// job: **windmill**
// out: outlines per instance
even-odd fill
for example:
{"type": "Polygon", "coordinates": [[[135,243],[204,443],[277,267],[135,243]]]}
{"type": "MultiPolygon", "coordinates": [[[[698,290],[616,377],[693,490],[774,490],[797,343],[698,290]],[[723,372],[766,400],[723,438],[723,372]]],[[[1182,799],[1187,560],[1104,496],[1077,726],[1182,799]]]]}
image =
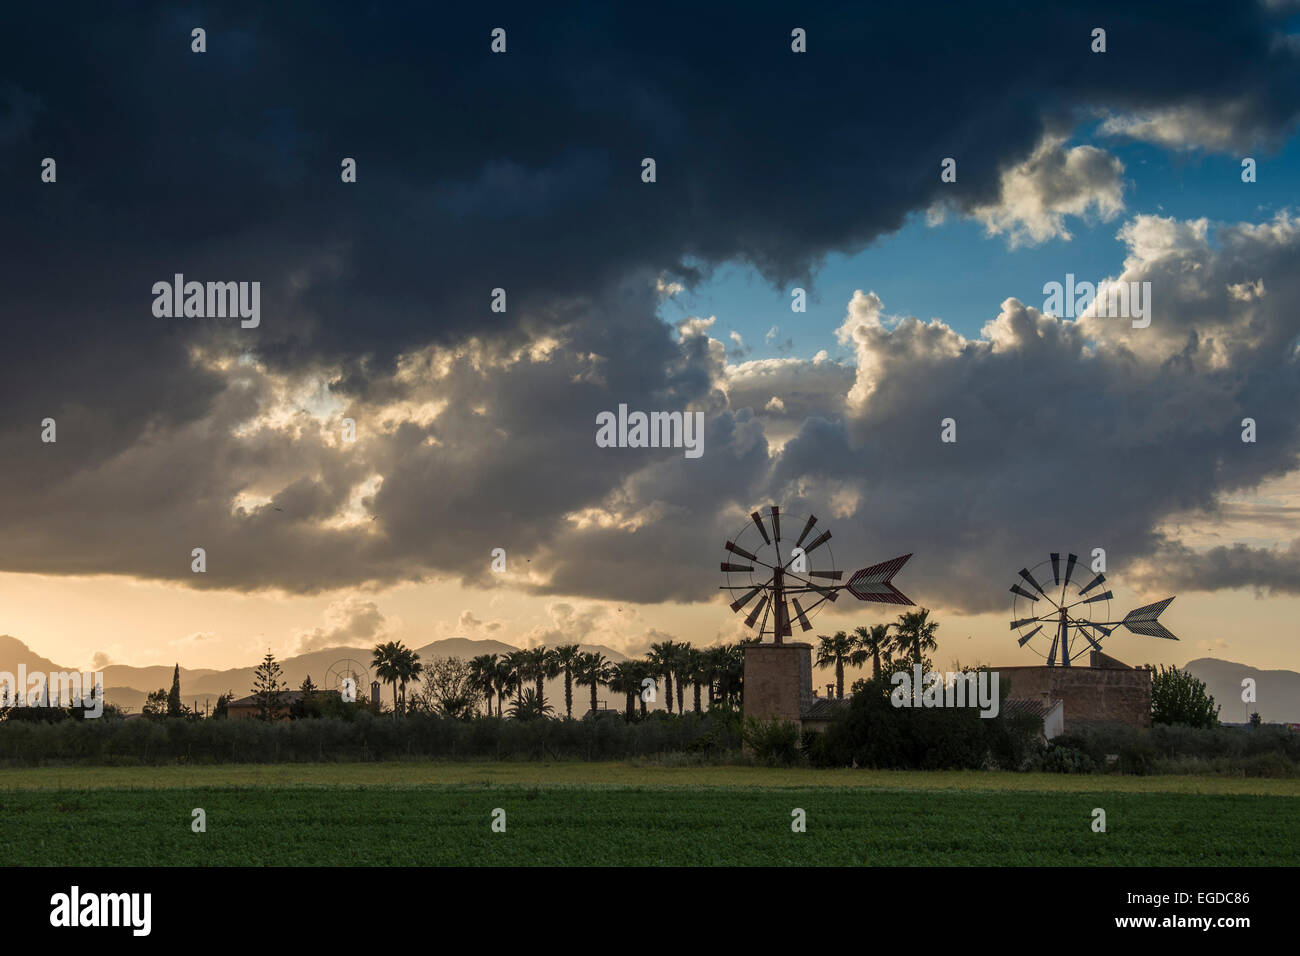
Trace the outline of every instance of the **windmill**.
{"type": "Polygon", "coordinates": [[[726,581],[719,589],[729,591],[734,601],[729,605],[734,613],[746,612],[745,627],[757,629],[759,641],[770,634],[777,645],[793,634],[792,619],[805,631],[812,629],[811,618],[825,602],[835,602],[843,589],[862,601],[910,606],[914,603],[890,584],[893,577],[911,557],[911,553],[854,572],[845,583],[840,583],[845,573],[836,569],[829,545],[832,534],[828,529],[810,538],[819,522],[816,516],[792,520],[773,504],[765,514],[754,511],[748,524],[723,546],[730,555],[720,565],[726,581]],[[802,525],[802,530],[787,551],[782,543],[782,517],[787,520],[787,528],[802,525]],[[825,570],[808,570],[814,552],[825,547],[815,563],[825,570]]]}
{"type": "Polygon", "coordinates": [[[351,702],[356,700],[359,689],[364,689],[369,678],[369,673],[365,666],[353,659],[348,658],[337,661],[328,668],[322,689],[329,691],[338,691],[343,700],[351,702]]]}
{"type": "Polygon", "coordinates": [[[1079,558],[1069,553],[1062,568],[1061,554],[1055,552],[1032,570],[1023,567],[1018,573],[1019,580],[1009,588],[1013,596],[1011,630],[1019,632],[1018,645],[1027,646],[1047,659],[1047,666],[1069,666],[1087,650],[1101,650],[1100,641],[1120,625],[1133,633],[1171,640],[1178,640],[1157,619],[1175,598],[1171,597],[1130,611],[1120,620],[1111,620],[1110,603],[1114,593],[1105,587],[1106,575],[1098,572],[1085,584],[1086,574],[1075,575],[1079,558]],[[1039,648],[1047,645],[1050,634],[1050,646],[1045,656],[1039,648]],[[1052,584],[1046,585],[1049,563],[1052,584]]]}

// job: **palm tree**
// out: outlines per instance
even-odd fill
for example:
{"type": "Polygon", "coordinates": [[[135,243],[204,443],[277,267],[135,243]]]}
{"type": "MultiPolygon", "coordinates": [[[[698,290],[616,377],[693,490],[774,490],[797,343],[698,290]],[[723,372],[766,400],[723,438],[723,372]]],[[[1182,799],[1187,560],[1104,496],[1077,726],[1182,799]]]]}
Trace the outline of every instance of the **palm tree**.
{"type": "Polygon", "coordinates": [[[634,662],[634,672],[636,676],[637,698],[639,705],[640,716],[644,719],[647,715],[647,703],[644,691],[643,683],[646,679],[655,677],[659,672],[658,665],[652,659],[642,659],[634,662]]]}
{"type": "Polygon", "coordinates": [[[715,649],[716,653],[718,693],[724,702],[730,706],[743,704],[744,651],[743,644],[725,644],[715,649]]]}
{"type": "Polygon", "coordinates": [[[639,671],[639,662],[629,660],[611,665],[610,674],[607,683],[611,691],[624,693],[626,698],[625,719],[631,721],[635,705],[634,700],[640,690],[639,671]]]}
{"type": "MultiPolygon", "coordinates": [[[[597,652],[580,653],[573,665],[573,677],[579,686],[591,686],[591,710],[594,714],[597,708],[597,694],[599,686],[610,682],[613,672],[611,664],[603,655],[597,652]]],[[[567,676],[566,672],[566,698],[568,697],[567,676]]]]}
{"type": "Polygon", "coordinates": [[[896,641],[899,647],[909,651],[911,659],[917,663],[923,662],[925,652],[936,650],[937,642],[934,636],[939,624],[929,619],[930,610],[922,607],[918,611],[902,613],[896,625],[897,630],[896,641]]]}
{"type": "Polygon", "coordinates": [[[509,669],[510,677],[508,682],[516,697],[516,702],[522,699],[522,690],[525,683],[532,676],[531,653],[526,650],[514,650],[504,655],[504,659],[509,669]]]}
{"type": "Polygon", "coordinates": [[[574,669],[581,656],[579,644],[558,646],[551,654],[552,660],[564,676],[566,716],[572,719],[572,689],[574,674],[574,669]]]}
{"type": "Polygon", "coordinates": [[[836,690],[838,699],[843,699],[844,675],[844,663],[852,664],[855,651],[855,643],[843,630],[830,637],[820,634],[816,660],[817,666],[823,668],[834,666],[836,677],[836,690]]]}
{"type": "Polygon", "coordinates": [[[497,700],[497,717],[503,717],[503,701],[505,696],[517,690],[519,686],[517,667],[510,659],[514,652],[498,659],[493,674],[493,686],[497,700]]]}
{"type": "Polygon", "coordinates": [[[509,716],[513,719],[526,721],[540,719],[550,716],[553,712],[553,708],[537,695],[533,688],[525,688],[518,699],[512,703],[509,716]]]}
{"type": "Polygon", "coordinates": [[[676,686],[677,714],[684,714],[684,696],[686,684],[690,682],[692,669],[694,662],[692,656],[695,652],[688,642],[674,646],[671,670],[676,686]]]}
{"type": "Polygon", "coordinates": [[[893,625],[887,624],[877,624],[869,627],[861,626],[855,629],[856,643],[871,658],[873,667],[872,674],[872,681],[880,681],[882,651],[887,653],[890,647],[889,629],[893,625]]]}
{"type": "Polygon", "coordinates": [[[474,687],[483,694],[487,704],[488,716],[492,716],[492,705],[495,688],[496,667],[498,662],[498,656],[494,654],[483,654],[470,659],[470,679],[474,687]]]}
{"type": "Polygon", "coordinates": [[[401,643],[392,641],[376,645],[373,651],[372,666],[382,682],[393,684],[394,702],[394,718],[399,712],[398,698],[398,684],[403,678],[404,666],[403,652],[406,650],[401,643]]]}
{"type": "Polygon", "coordinates": [[[720,695],[723,676],[726,669],[728,652],[723,644],[706,649],[703,653],[704,657],[704,672],[707,683],[707,701],[711,709],[715,700],[715,688],[720,695]]]}
{"type": "Polygon", "coordinates": [[[406,708],[406,698],[405,694],[407,682],[419,682],[423,667],[419,660],[419,655],[412,650],[404,647],[399,643],[400,652],[399,657],[399,667],[402,708],[404,713],[406,708]]]}
{"type": "Polygon", "coordinates": [[[652,644],[648,657],[648,668],[646,676],[662,676],[664,681],[664,693],[667,710],[671,714],[673,710],[672,692],[673,692],[672,671],[678,645],[672,639],[652,644]]]}
{"type": "Polygon", "coordinates": [[[544,680],[556,678],[561,673],[561,667],[558,661],[554,650],[549,650],[543,646],[532,649],[532,671],[536,684],[537,696],[544,701],[544,680]]]}
{"type": "Polygon", "coordinates": [[[704,651],[688,646],[685,653],[686,666],[682,674],[693,684],[693,695],[694,713],[702,713],[701,688],[703,683],[710,682],[710,690],[711,684],[707,664],[708,657],[704,651]]]}

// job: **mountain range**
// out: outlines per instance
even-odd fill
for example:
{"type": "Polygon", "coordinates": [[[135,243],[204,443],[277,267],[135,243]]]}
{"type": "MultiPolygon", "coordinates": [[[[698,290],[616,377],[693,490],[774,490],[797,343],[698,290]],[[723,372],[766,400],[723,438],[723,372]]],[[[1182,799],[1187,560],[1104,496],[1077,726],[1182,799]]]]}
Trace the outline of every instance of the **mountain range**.
{"type": "MultiPolygon", "coordinates": [[[[102,668],[106,702],[139,713],[149,692],[171,688],[174,664],[138,667],[123,664],[110,664],[102,668]]],[[[180,668],[181,694],[185,704],[199,708],[214,705],[218,696],[233,691],[237,698],[251,694],[256,664],[245,667],[221,670],[180,668]]],[[[278,661],[283,671],[283,683],[296,689],[309,674],[317,686],[324,686],[327,672],[333,666],[349,659],[369,671],[371,655],[370,648],[338,646],[312,651],[278,661]]],[[[449,657],[467,659],[484,654],[506,654],[520,649],[502,641],[452,638],[436,641],[415,649],[422,662],[449,657]]],[[[9,635],[0,635],[0,669],[16,675],[19,664],[25,664],[28,672],[62,672],[75,669],[54,662],[36,653],[20,640],[9,635]]],[[[549,702],[563,712],[563,679],[547,681],[546,694],[549,702]]],[[[613,662],[628,660],[625,654],[603,645],[580,644],[581,651],[600,652],[613,662]]],[[[574,687],[575,714],[581,716],[589,705],[589,689],[574,687]]],[[[385,687],[384,693],[391,696],[391,687],[385,687]]]]}

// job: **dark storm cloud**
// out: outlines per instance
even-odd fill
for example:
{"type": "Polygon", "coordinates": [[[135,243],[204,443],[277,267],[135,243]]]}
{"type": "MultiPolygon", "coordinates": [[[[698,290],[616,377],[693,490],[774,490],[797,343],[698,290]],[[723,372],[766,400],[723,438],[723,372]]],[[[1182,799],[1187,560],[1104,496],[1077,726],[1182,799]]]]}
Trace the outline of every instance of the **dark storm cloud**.
{"type": "MultiPolygon", "coordinates": [[[[132,573],[197,582],[182,557],[195,544],[221,556],[201,585],[308,589],[450,571],[485,582],[487,547],[552,553],[550,588],[571,593],[697,596],[696,549],[799,466],[843,483],[833,463],[848,441],[833,416],[810,418],[771,476],[760,409],[730,405],[716,387],[722,361],[703,334],[676,341],[656,316],[651,283],[662,271],[689,281],[724,260],[748,260],[777,283],[805,277],[825,253],[859,248],[941,197],[969,210],[997,202],[1001,173],[1077,114],[1098,109],[1157,110],[1244,96],[1242,129],[1284,129],[1297,113],[1297,62],[1263,9],[1230,4],[1150,10],[1094,2],[1033,12],[1018,4],[884,11],[848,4],[795,13],[757,9],[703,12],[692,5],[579,10],[235,4],[189,12],[156,5],[11,13],[0,71],[0,173],[6,186],[0,268],[7,341],[0,368],[4,567],[25,570],[132,573]],[[363,412],[406,398],[413,389],[393,375],[395,357],[432,343],[455,352],[472,336],[494,360],[474,370],[463,356],[438,391],[452,402],[431,427],[406,423],[350,458],[320,440],[272,430],[237,439],[231,433],[271,397],[268,379],[235,389],[232,374],[193,360],[194,348],[249,348],[273,375],[327,364],[338,370],[334,391],[363,412]],[[591,439],[595,413],[625,402],[646,409],[697,404],[709,412],[706,459],[653,461],[633,448],[598,454],[591,439]],[[262,281],[262,326],[213,333],[213,320],[154,318],[149,288],[179,271],[193,279],[262,281]],[[373,535],[320,525],[373,470],[383,475],[373,535]],[[230,501],[251,483],[280,479],[273,506],[233,513],[230,501]],[[544,362],[499,359],[554,334],[562,352],[544,362]],[[588,508],[617,512],[610,527],[574,525],[565,515],[588,508]],[[617,522],[640,510],[646,523],[631,549],[617,522]],[[939,183],[939,160],[959,157],[959,188],[939,183]],[[1089,31],[1107,25],[1109,53],[1088,53],[1089,31]],[[808,29],[809,54],[789,53],[790,27],[808,29]],[[59,444],[39,444],[39,421],[58,418],[59,444]],[[488,32],[506,27],[510,53],[490,55],[488,32]],[[58,159],[58,184],[38,182],[42,157],[58,159]],[[357,158],[358,184],[338,181],[343,156],[357,158]],[[189,30],[205,27],[209,53],[191,54],[189,30]],[[489,312],[489,291],[509,292],[508,315],[489,312]],[[639,181],[644,156],[657,159],[658,183],[639,181]]],[[[982,366],[954,370],[978,403],[982,366]]],[[[907,493],[913,510],[927,512],[924,483],[907,493]]]]}

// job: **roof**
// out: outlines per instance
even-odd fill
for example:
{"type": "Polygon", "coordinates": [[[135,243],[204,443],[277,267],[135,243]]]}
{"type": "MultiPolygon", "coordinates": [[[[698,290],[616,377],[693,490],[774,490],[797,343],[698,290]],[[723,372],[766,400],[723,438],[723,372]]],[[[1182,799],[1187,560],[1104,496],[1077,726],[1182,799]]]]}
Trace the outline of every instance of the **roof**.
{"type": "Polygon", "coordinates": [[[1029,714],[1043,720],[1060,702],[1054,699],[1049,700],[1040,698],[1013,698],[1009,697],[1001,704],[1001,713],[1008,716],[1013,716],[1021,714],[1029,714]]]}
{"type": "MultiPolygon", "coordinates": [[[[303,692],[299,690],[288,690],[279,692],[278,697],[278,704],[282,706],[290,705],[299,701],[303,697],[303,692]]],[[[257,694],[253,694],[236,700],[229,701],[227,706],[233,706],[254,707],[258,706],[257,694]]],[[[322,690],[318,689],[313,693],[320,694],[339,694],[338,690],[322,690]]]]}
{"type": "Polygon", "coordinates": [[[800,715],[802,720],[829,720],[838,711],[847,707],[850,703],[850,699],[814,698],[809,705],[802,710],[800,715]]]}

